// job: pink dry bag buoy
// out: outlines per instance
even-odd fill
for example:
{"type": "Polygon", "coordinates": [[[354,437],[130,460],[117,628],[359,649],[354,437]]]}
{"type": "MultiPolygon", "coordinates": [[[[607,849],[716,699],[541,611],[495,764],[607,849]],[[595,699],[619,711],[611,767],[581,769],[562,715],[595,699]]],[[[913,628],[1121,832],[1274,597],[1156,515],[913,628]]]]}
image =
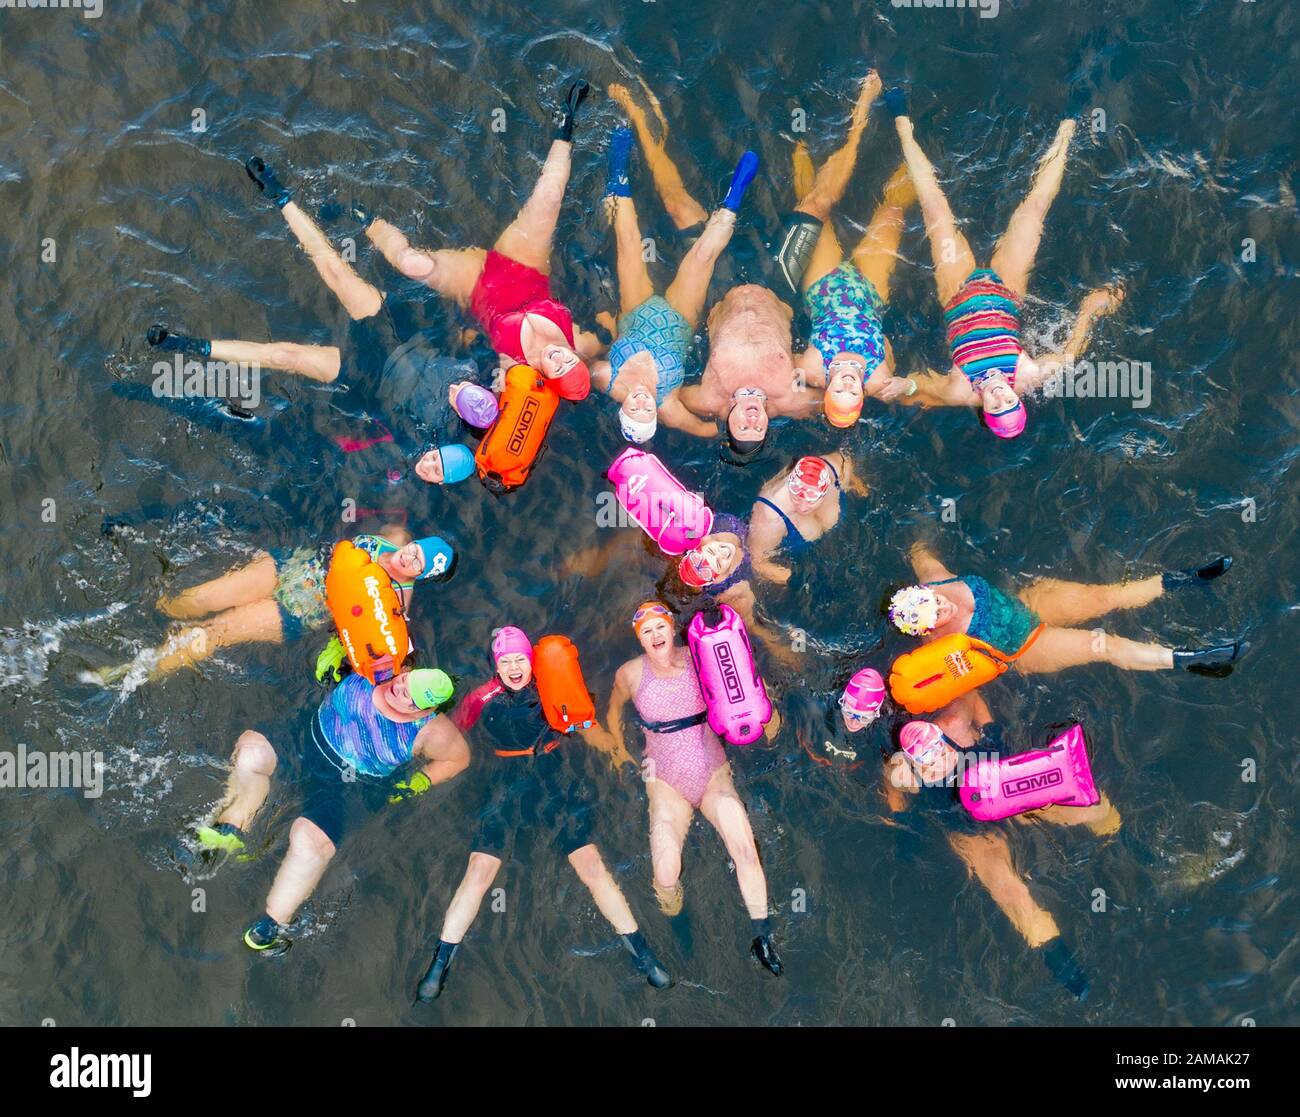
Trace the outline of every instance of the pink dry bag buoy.
{"type": "Polygon", "coordinates": [[[1076,724],[1044,748],[997,760],[982,761],[964,771],[959,793],[962,804],[974,818],[984,821],[998,820],[1053,805],[1092,806],[1101,801],[1090,770],[1083,727],[1076,724]]]}
{"type": "Polygon", "coordinates": [[[714,516],[700,494],[691,492],[673,476],[656,456],[630,446],[615,459],[606,475],[614,485],[618,502],[667,555],[680,555],[689,550],[711,531],[714,516]]]}
{"type": "Polygon", "coordinates": [[[740,616],[727,604],[719,604],[694,615],[687,629],[687,642],[706,705],[710,728],[731,745],[748,745],[757,740],[772,717],[773,709],[762,679],[754,664],[748,635],[740,616]]]}

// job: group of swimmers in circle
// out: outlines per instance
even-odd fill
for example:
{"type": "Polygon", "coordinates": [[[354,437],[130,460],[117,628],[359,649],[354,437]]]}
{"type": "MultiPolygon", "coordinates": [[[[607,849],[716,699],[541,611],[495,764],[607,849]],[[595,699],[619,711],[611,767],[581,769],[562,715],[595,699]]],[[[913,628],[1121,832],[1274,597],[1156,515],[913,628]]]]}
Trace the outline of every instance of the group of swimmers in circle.
{"type": "MultiPolygon", "coordinates": [[[[737,285],[707,311],[710,283],[760,161],[747,151],[712,214],[690,196],[666,148],[667,126],[654,94],[608,87],[631,123],[610,134],[605,203],[616,241],[619,313],[581,328],[551,286],[549,260],[570,172],[575,121],[590,87],[576,80],[556,113],[554,138],[531,195],[491,248],[418,249],[391,223],[353,207],[369,241],[395,269],[469,311],[509,371],[490,386],[465,379],[445,386],[467,438],[413,453],[413,475],[434,486],[478,480],[497,495],[527,483],[553,421],[596,388],[616,403],[619,430],[630,445],[606,473],[623,507],[651,539],[672,592],[645,599],[628,619],[639,652],[617,669],[602,724],[571,640],[555,633],[536,640],[503,617],[491,636],[489,677],[462,695],[446,672],[419,665],[405,623],[419,583],[445,581],[457,571],[456,548],[436,534],[416,539],[400,525],[314,546],[262,552],[224,576],[159,601],[163,614],[184,623],[163,646],[97,676],[112,683],[142,663],[153,678],[196,663],[225,647],[331,633],[315,673],[331,690],[303,722],[304,745],[294,758],[305,800],[264,906],[242,934],[250,950],[277,955],[290,946],[294,916],[316,888],[346,832],[372,811],[456,778],[480,751],[493,771],[464,875],[449,902],[417,997],[440,997],[455,957],[521,827],[547,830],[650,985],[672,984],[592,836],[600,809],[592,782],[576,767],[575,736],[618,766],[636,764],[623,733],[629,702],[641,726],[654,896],[669,919],[683,913],[682,850],[696,810],[716,829],[735,868],[754,959],[771,975],[782,974],[764,868],[726,750],[774,738],[785,720],[816,764],[861,769],[864,730],[893,721],[883,794],[890,813],[924,801],[940,815],[950,844],[1063,986],[1083,998],[1089,981],[1055,924],[1013,869],[1001,818],[1044,820],[1114,834],[1120,814],[1093,783],[1079,727],[1038,752],[1012,751],[977,686],[1011,667],[1037,674],[1100,661],[1131,670],[1224,670],[1246,650],[1242,641],[1186,649],[1130,640],[1084,627],[1106,613],[1148,605],[1167,592],[1211,582],[1230,569],[1229,557],[1106,586],[1044,578],[1009,594],[976,573],[955,573],[921,543],[909,553],[917,582],[894,593],[887,609],[893,626],[922,644],[891,667],[861,665],[835,694],[792,690],[774,705],[755,656],[798,670],[791,642],[757,615],[754,582],[788,582],[787,557],[815,545],[867,491],[857,463],[842,449],[804,455],[764,485],[747,519],[713,511],[645,447],[661,426],[720,442],[725,461],[744,466],[765,445],[772,420],[786,416],[850,432],[867,406],[969,407],[999,440],[1024,434],[1028,398],[1050,369],[1078,358],[1096,321],[1121,304],[1121,291],[1103,287],[1085,296],[1063,351],[1031,357],[1023,345],[1020,312],[1049,209],[1062,183],[1075,121],[1062,122],[986,268],[979,266],[915,137],[902,89],[884,90],[874,70],[861,82],[844,145],[816,169],[802,144],[792,158],[795,205],[771,243],[771,285],[737,285]],[[909,207],[921,207],[952,359],[946,370],[900,376],[881,323],[909,207]],[[872,105],[883,91],[903,152],[861,240],[846,254],[830,219],[849,182],[872,105]],[[660,198],[690,247],[661,295],[645,263],[629,169],[637,141],[660,198]],[[688,383],[689,352],[703,324],[709,355],[697,381],[688,383]],[[793,352],[795,313],[807,319],[805,348],[793,352]]],[[[245,169],[262,196],[276,206],[360,335],[391,353],[399,343],[386,295],[355,273],[264,160],[252,156],[245,169]]],[[[249,729],[234,744],[228,796],[192,838],[202,859],[248,856],[249,834],[281,759],[268,736],[249,729]]],[[[351,363],[342,347],[198,339],[155,324],[149,346],[204,359],[254,363],[330,383],[351,363]]],[[[609,546],[571,556],[566,571],[595,576],[639,534],[621,531],[609,546]]]]}

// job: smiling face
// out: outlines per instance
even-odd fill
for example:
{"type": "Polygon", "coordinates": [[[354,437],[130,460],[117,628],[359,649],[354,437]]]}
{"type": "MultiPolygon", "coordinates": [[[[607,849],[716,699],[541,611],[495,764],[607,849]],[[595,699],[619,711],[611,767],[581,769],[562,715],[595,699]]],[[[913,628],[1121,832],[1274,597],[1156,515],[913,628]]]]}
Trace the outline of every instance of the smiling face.
{"type": "Polygon", "coordinates": [[[403,672],[378,688],[383,691],[390,705],[398,712],[408,714],[416,714],[422,712],[411,697],[408,680],[409,672],[403,672]]]}
{"type": "Polygon", "coordinates": [[[864,383],[866,372],[866,363],[860,356],[841,354],[827,366],[827,384],[824,396],[824,409],[835,425],[841,426],[850,425],[861,412],[864,401],[864,383]]]}
{"type": "Polygon", "coordinates": [[[539,370],[546,378],[559,378],[577,366],[581,360],[572,349],[556,344],[549,344],[544,348],[539,361],[539,370]]]}
{"type": "Polygon", "coordinates": [[[740,560],[741,552],[740,548],[725,536],[706,536],[699,549],[714,575],[712,582],[721,581],[730,575],[740,560]]]}
{"type": "Polygon", "coordinates": [[[441,455],[436,448],[423,453],[414,466],[416,475],[426,482],[432,484],[441,484],[444,480],[444,475],[441,455]]]}
{"type": "Polygon", "coordinates": [[[519,691],[528,685],[532,678],[532,665],[528,657],[520,653],[512,653],[499,657],[496,662],[497,673],[503,683],[512,691],[519,691]]]}
{"type": "Polygon", "coordinates": [[[767,434],[769,421],[765,406],[765,398],[759,394],[736,399],[727,418],[727,430],[735,441],[750,443],[761,441],[767,434]]]}
{"type": "Polygon", "coordinates": [[[663,659],[673,648],[673,626],[668,618],[656,616],[641,623],[638,630],[638,638],[641,645],[648,655],[655,659],[663,659]]]}
{"type": "Polygon", "coordinates": [[[936,627],[941,627],[959,615],[959,606],[944,593],[942,589],[934,589],[937,606],[937,616],[936,627]]]}
{"type": "Polygon", "coordinates": [[[418,544],[413,542],[405,545],[397,551],[384,556],[388,561],[388,566],[391,572],[399,576],[401,580],[408,581],[418,579],[423,573],[425,564],[424,555],[418,544]]]}
{"type": "Polygon", "coordinates": [[[849,733],[856,733],[870,726],[879,717],[878,713],[859,713],[851,710],[841,705],[840,710],[843,723],[849,733]]]}
{"type": "Polygon", "coordinates": [[[981,388],[981,400],[982,410],[986,413],[1000,413],[1013,408],[1019,403],[1019,398],[1003,374],[997,372],[989,374],[981,388]]]}
{"type": "Polygon", "coordinates": [[[630,391],[623,403],[621,409],[632,421],[645,423],[655,420],[657,413],[657,406],[654,394],[644,387],[638,386],[630,391]]]}

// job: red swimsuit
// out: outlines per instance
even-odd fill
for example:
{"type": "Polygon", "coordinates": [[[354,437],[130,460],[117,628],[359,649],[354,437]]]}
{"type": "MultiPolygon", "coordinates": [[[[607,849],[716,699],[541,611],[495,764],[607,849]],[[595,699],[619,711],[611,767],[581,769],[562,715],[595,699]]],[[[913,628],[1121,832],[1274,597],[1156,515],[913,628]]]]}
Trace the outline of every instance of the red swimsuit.
{"type": "Polygon", "coordinates": [[[470,310],[483,325],[496,351],[522,363],[526,362],[521,337],[525,314],[532,313],[548,319],[560,329],[571,349],[575,344],[572,314],[566,307],[551,298],[549,278],[536,270],[493,250],[488,252],[483,269],[470,296],[470,310]]]}

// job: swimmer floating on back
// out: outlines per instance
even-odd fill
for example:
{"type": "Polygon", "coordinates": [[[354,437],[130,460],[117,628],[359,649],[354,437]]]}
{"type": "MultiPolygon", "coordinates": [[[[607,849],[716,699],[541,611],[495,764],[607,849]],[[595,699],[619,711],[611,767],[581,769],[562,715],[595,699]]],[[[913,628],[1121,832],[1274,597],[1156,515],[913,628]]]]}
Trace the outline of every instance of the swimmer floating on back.
{"type": "MultiPolygon", "coordinates": [[[[758,451],[766,441],[770,419],[785,416],[804,418],[820,413],[823,392],[804,375],[796,375],[791,334],[792,308],[767,287],[749,284],[734,287],[709,313],[707,327],[711,352],[699,383],[683,387],[680,400],[699,417],[725,421],[728,445],[740,459],[758,451]]],[[[794,211],[786,218],[776,250],[777,275],[773,277],[788,297],[796,299],[820,233],[850,180],[871,105],[880,88],[880,78],[872,71],[861,84],[844,146],[828,157],[794,211]]],[[[685,188],[680,174],[666,150],[667,123],[651,91],[644,89],[663,135],[657,137],[646,115],[625,87],[611,84],[608,91],[630,117],[664,205],[679,230],[690,236],[709,216],[685,188]]]]}
{"type": "Polygon", "coordinates": [[[905,162],[920,202],[934,261],[937,295],[942,306],[953,363],[947,375],[930,372],[910,378],[918,387],[900,401],[922,406],[949,405],[980,407],[982,421],[998,438],[1014,438],[1026,428],[1026,412],[1022,397],[1039,386],[1064,365],[1072,364],[1083,350],[1095,320],[1116,310],[1123,296],[1116,288],[1095,290],[1084,299],[1065,351],[1035,360],[1023,348],[1020,311],[1043,232],[1046,215],[1060,188],[1076,121],[1062,120],[1054,141],[1039,164],[1030,193],[1015,211],[986,269],[978,268],[973,252],[959,228],[931,164],[915,140],[903,89],[890,89],[884,97],[894,115],[905,162]]]}
{"type": "MultiPolygon", "coordinates": [[[[195,665],[223,648],[248,643],[286,643],[333,626],[325,595],[325,581],[334,541],[314,545],[257,552],[251,561],[226,574],[156,602],[158,610],[172,619],[195,623],[177,631],[159,648],[142,653],[130,662],[101,669],[86,680],[111,685],[124,679],[137,666],[153,680],[183,667],[195,665]]],[[[455,554],[448,542],[435,535],[411,542],[406,530],[392,525],[380,532],[356,536],[352,541],[389,574],[406,610],[416,583],[428,579],[446,580],[453,573],[455,554]]],[[[334,666],[342,661],[342,648],[339,644],[334,666]]]]}
{"type": "Polygon", "coordinates": [[[705,705],[695,667],[686,649],[674,641],[675,625],[671,611],[660,601],[646,601],[635,611],[631,624],[645,654],[620,666],[609,702],[606,722],[616,753],[625,753],[622,724],[623,707],[631,700],[646,732],[643,769],[649,802],[651,851],[655,891],[662,911],[671,918],[680,915],[683,905],[681,854],[695,809],[708,820],[720,836],[736,869],[737,881],[752,924],[752,952],[765,968],[778,977],[783,967],[771,938],[767,884],[746,810],[736,790],[724,748],[706,721],[705,705]]]}
{"type": "MultiPolygon", "coordinates": [[[[468,766],[470,755],[465,740],[450,719],[434,711],[452,698],[452,682],[441,670],[407,670],[376,687],[359,674],[350,675],[327,696],[303,728],[299,770],[304,789],[302,813],[290,826],[288,851],[270,889],[263,914],[249,925],[242,938],[250,949],[275,957],[290,946],[288,927],[298,909],[315,890],[346,831],[388,803],[401,802],[455,777],[468,766]],[[424,763],[409,778],[392,783],[391,776],[413,761],[424,763]]],[[[198,845],[206,856],[240,854],[246,847],[248,830],[267,796],[279,759],[265,734],[247,729],[235,744],[227,798],[211,823],[197,828],[198,845]]]]}
{"type": "Polygon", "coordinates": [[[868,488],[856,475],[848,454],[830,453],[822,456],[804,456],[764,486],[752,509],[749,532],[749,544],[752,550],[754,570],[759,577],[786,584],[793,571],[774,562],[772,556],[783,547],[790,556],[797,556],[838,523],[840,516],[840,498],[843,491],[865,496],[868,488]]]}
{"type": "Polygon", "coordinates": [[[900,631],[928,642],[953,633],[965,633],[987,643],[1006,656],[1015,656],[1015,666],[1027,673],[1055,672],[1071,666],[1103,662],[1128,670],[1161,670],[1175,668],[1226,668],[1249,648],[1240,640],[1202,648],[1176,649],[1158,644],[1142,643],[1076,626],[1111,612],[1145,606],[1170,589],[1209,583],[1229,570],[1232,559],[1224,555],[1187,571],[1168,571],[1133,582],[1108,585],[1087,585],[1046,578],[1035,581],[1011,598],[979,576],[953,574],[922,544],[915,545],[909,557],[921,584],[898,591],[890,604],[890,617],[900,631]]]}
{"type": "MultiPolygon", "coordinates": [[[[491,648],[493,678],[461,699],[451,718],[462,731],[474,730],[491,752],[492,784],[488,804],[481,814],[466,870],[446,912],[433,958],[419,984],[417,999],[428,1002],[441,996],[453,960],[509,850],[515,836],[545,828],[591,894],[602,915],[612,925],[640,973],[656,988],[667,988],[672,980],[642,936],[626,899],[591,837],[592,789],[581,777],[571,751],[583,747],[569,736],[560,737],[546,722],[533,672],[534,647],[520,628],[509,626],[494,631],[491,648]]],[[[603,735],[580,729],[576,731],[597,748],[607,747],[603,735]]]]}
{"type": "Polygon", "coordinates": [[[585,398],[591,385],[587,362],[602,351],[596,336],[576,330],[569,309],[551,297],[550,274],[554,234],[571,169],[572,140],[576,111],[589,92],[588,84],[580,79],[569,88],[565,104],[555,114],[554,139],[534,189],[515,219],[500,235],[491,250],[476,248],[426,250],[414,248],[398,229],[380,218],[370,222],[366,234],[394,268],[468,309],[481,324],[505,368],[524,362],[551,381],[562,397],[575,401],[585,398]]]}
{"type": "Polygon", "coordinates": [[[758,157],[747,151],[738,164],[728,193],[678,266],[677,274],[663,296],[656,295],[645,260],[628,171],[633,138],[631,130],[621,126],[611,135],[606,204],[615,231],[620,308],[616,340],[611,344],[608,357],[593,368],[593,382],[620,403],[619,420],[625,439],[640,444],[651,439],[659,423],[707,438],[718,434],[715,423],[694,416],[682,404],[678,394],[685,380],[688,353],[707,298],[714,265],[731,238],[744,191],[757,172],[758,157]]]}
{"type": "MultiPolygon", "coordinates": [[[[902,726],[898,748],[885,765],[884,793],[889,812],[897,814],[916,804],[941,825],[948,843],[984,887],[1032,949],[1039,952],[1050,973],[1078,999],[1087,998],[1089,981],[1064,940],[1054,917],[1035,902],[1022,876],[1015,870],[1005,827],[997,823],[975,821],[959,802],[955,777],[962,749],[977,749],[981,757],[995,758],[1002,753],[1002,734],[978,692],[962,696],[926,721],[911,721],[902,726]]],[[[1087,807],[1057,805],[1015,816],[1017,823],[1041,821],[1062,825],[1086,825],[1095,835],[1108,836],[1120,830],[1120,816],[1103,792],[1099,804],[1087,807]]]]}

